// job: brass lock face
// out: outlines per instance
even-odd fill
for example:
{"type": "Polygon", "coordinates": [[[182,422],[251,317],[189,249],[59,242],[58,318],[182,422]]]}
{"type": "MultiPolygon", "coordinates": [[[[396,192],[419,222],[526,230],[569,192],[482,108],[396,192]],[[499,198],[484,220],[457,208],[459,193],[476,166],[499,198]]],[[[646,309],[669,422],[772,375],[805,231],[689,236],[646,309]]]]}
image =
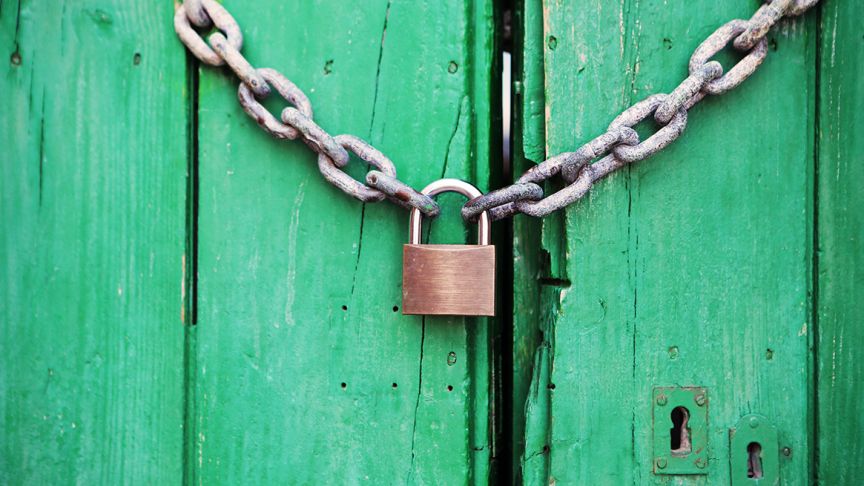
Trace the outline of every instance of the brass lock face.
{"type": "MultiPolygon", "coordinates": [[[[403,246],[403,315],[442,315],[493,316],[495,308],[495,249],[490,243],[491,225],[486,211],[480,215],[478,225],[478,245],[420,244],[422,216],[419,210],[415,209],[411,211],[409,225],[409,243],[403,246]]],[[[454,179],[441,179],[424,188],[421,192],[431,197],[444,192],[456,192],[473,199],[483,194],[477,188],[463,181],[454,179]]]]}

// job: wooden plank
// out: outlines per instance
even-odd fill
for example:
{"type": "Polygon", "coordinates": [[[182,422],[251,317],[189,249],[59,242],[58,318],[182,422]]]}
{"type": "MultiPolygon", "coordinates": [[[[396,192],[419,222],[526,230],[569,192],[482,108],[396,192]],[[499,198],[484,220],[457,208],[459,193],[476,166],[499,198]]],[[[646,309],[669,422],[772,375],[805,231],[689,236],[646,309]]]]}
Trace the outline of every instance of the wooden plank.
{"type": "MultiPolygon", "coordinates": [[[[401,248],[407,237],[407,212],[388,203],[361,205],[324,181],[318,172],[314,156],[302,143],[277,141],[262,133],[236,103],[236,80],[223,71],[203,69],[200,82],[199,277],[194,438],[197,482],[229,482],[352,483],[364,478],[380,484],[487,482],[491,452],[489,398],[491,363],[489,321],[401,316],[401,248]]],[[[268,0],[254,4],[233,0],[224,2],[246,33],[244,52],[255,65],[280,69],[310,96],[317,122],[333,134],[351,133],[368,140],[395,161],[400,178],[418,188],[441,176],[488,182],[491,123],[492,7],[489,1],[395,2],[384,0],[357,3],[349,9],[336,0],[309,3],[268,0]]],[[[443,196],[445,216],[431,225],[431,240],[452,243],[464,240],[465,232],[458,216],[459,197],[443,196]]],[[[354,159],[348,172],[362,178],[363,167],[354,159]]]]}
{"type": "Polygon", "coordinates": [[[0,83],[0,293],[0,484],[163,484],[179,482],[182,476],[183,368],[182,282],[185,243],[186,139],[185,58],[171,28],[172,2],[131,4],[123,1],[37,2],[0,1],[0,42],[3,54],[0,83]]]}
{"type": "MultiPolygon", "coordinates": [[[[691,111],[688,128],[680,140],[661,154],[606,179],[563,217],[550,217],[543,221],[543,247],[535,257],[547,261],[547,293],[538,310],[553,313],[545,339],[551,357],[534,371],[535,390],[550,389],[546,395],[529,396],[526,424],[548,424],[546,434],[525,432],[546,441],[526,446],[523,468],[527,483],[663,483],[669,478],[652,474],[652,391],[655,386],[703,386],[709,388],[709,463],[706,476],[678,476],[680,484],[729,483],[729,428],[750,411],[767,416],[779,430],[781,445],[791,451],[781,459],[781,476],[787,484],[805,484],[810,476],[808,351],[812,333],[809,296],[811,247],[815,34],[813,16],[786,21],[772,34],[768,60],[744,86],[718,99],[708,99],[691,111]]],[[[660,0],[624,1],[614,5],[601,1],[567,2],[545,0],[547,151],[552,154],[572,149],[600,133],[622,109],[652,93],[671,90],[686,75],[688,58],[701,40],[731,18],[749,18],[755,5],[749,1],[721,2],[699,1],[673,5],[660,0]]]]}
{"type": "Polygon", "coordinates": [[[817,236],[817,315],[818,322],[817,373],[817,478],[820,484],[852,484],[864,475],[864,449],[860,441],[864,428],[860,413],[864,367],[861,345],[864,340],[864,304],[861,299],[864,289],[864,216],[860,213],[864,203],[864,141],[860,135],[863,129],[861,115],[864,110],[864,93],[861,82],[864,77],[864,54],[860,21],[855,13],[855,2],[825,2],[822,12],[818,117],[817,236]]]}
{"type": "MultiPolygon", "coordinates": [[[[512,378],[505,386],[510,406],[505,413],[509,426],[505,435],[509,450],[511,483],[519,483],[522,457],[526,449],[525,417],[526,401],[531,392],[532,374],[536,369],[534,364],[538,357],[541,341],[537,304],[541,292],[536,280],[541,274],[541,265],[537,253],[540,243],[540,221],[533,218],[513,218],[513,281],[512,285],[513,313],[512,334],[509,351],[510,361],[504,367],[512,378]]],[[[515,37],[513,57],[514,88],[513,97],[514,101],[512,139],[513,153],[512,172],[518,175],[545,158],[545,114],[543,70],[543,57],[545,46],[543,39],[543,13],[540,1],[519,0],[515,6],[513,31],[515,37]]],[[[545,440],[545,425],[539,446],[541,453],[545,440]]],[[[537,389],[535,393],[546,393],[545,389],[537,389]]]]}

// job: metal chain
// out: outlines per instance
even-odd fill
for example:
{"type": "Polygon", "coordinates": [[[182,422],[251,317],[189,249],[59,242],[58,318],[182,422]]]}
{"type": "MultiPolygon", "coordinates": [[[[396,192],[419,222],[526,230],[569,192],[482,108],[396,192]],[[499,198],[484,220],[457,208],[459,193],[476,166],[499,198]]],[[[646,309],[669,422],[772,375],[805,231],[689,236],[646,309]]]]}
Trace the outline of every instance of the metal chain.
{"type": "MultiPolygon", "coordinates": [[[[470,200],[462,208],[462,218],[473,222],[486,210],[493,221],[519,213],[540,217],[565,207],[582,198],[598,180],[627,165],[650,157],[677,140],[686,127],[689,110],[707,95],[720,95],[735,88],[752,75],[767,56],[767,33],[783,17],[801,15],[820,0],[768,0],[747,20],[733,19],[709,35],[694,51],[688,65],[688,76],[669,94],[655,94],[629,107],[615,118],[604,133],[573,152],[558,154],[529,169],[514,184],[470,200]],[[730,44],[747,54],[725,74],[721,63],[709,60],[730,44]],[[652,115],[660,128],[643,142],[632,127],[652,115]],[[568,183],[564,188],[546,197],[541,184],[559,174],[568,183]]],[[[409,210],[416,208],[429,217],[438,216],[440,209],[436,202],[398,179],[394,164],[382,153],[360,138],[350,135],[332,136],[314,122],[311,103],[302,90],[274,68],[254,68],[241,53],[244,38],[238,24],[225,8],[214,0],[185,0],[176,11],[174,25],[179,38],[196,58],[206,64],[216,66],[227,65],[239,78],[238,99],[243,109],[266,132],[279,139],[300,139],[318,154],[319,171],[326,180],[347,194],[363,202],[375,202],[387,199],[409,210]],[[349,151],[376,169],[368,172],[363,183],[355,180],[342,170],[350,161],[349,151]],[[278,119],[258,101],[269,96],[273,88],[288,104],[278,119]],[[217,30],[204,41],[195,28],[217,30]]]]}
{"type": "Polygon", "coordinates": [[[214,66],[226,65],[239,77],[238,99],[242,108],[265,131],[276,138],[294,140],[299,138],[313,151],[318,154],[318,167],[324,179],[347,194],[363,202],[376,202],[387,199],[406,209],[419,209],[426,217],[435,217],[441,212],[438,204],[430,197],[422,194],[398,179],[394,164],[382,153],[363,140],[352,135],[332,136],[313,120],[312,105],[305,93],[279,71],[269,68],[255,68],[242,54],[243,36],[238,23],[223,6],[214,0],[185,0],[175,11],[174,26],[178,36],[193,55],[203,63],[214,66]],[[349,151],[375,169],[368,172],[364,183],[354,179],[342,170],[351,160],[349,151]],[[274,89],[288,104],[278,119],[259,102],[271,94],[274,89]],[[195,28],[206,29],[212,26],[216,29],[205,41],[195,28]]]}
{"type": "Polygon", "coordinates": [[[512,185],[486,194],[467,202],[462,209],[463,219],[476,221],[480,213],[486,210],[493,221],[521,213],[537,217],[541,217],[568,206],[586,195],[594,183],[613,172],[631,163],[643,160],[657,153],[676,140],[686,127],[688,110],[708,95],[719,95],[735,88],[752,75],[768,55],[766,34],[783,17],[801,15],[820,0],[769,0],[762,5],[749,20],[734,19],[720,27],[703,41],[692,54],[688,68],[689,75],[670,94],[655,94],[629,107],[614,119],[605,133],[584,145],[575,151],[556,155],[529,169],[512,185]],[[737,49],[746,53],[742,59],[726,73],[719,62],[709,60],[731,43],[737,49]],[[651,137],[642,142],[632,127],[652,115],[659,128],[651,137]],[[541,184],[559,174],[567,184],[563,189],[545,197],[541,184]],[[589,163],[602,156],[597,162],[589,163]]]}

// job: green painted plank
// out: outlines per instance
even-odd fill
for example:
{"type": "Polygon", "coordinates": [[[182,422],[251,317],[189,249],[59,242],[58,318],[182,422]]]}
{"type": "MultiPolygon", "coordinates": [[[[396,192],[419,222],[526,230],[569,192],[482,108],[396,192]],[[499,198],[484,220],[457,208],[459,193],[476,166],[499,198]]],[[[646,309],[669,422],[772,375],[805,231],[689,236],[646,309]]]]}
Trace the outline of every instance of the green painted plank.
{"type": "MultiPolygon", "coordinates": [[[[661,154],[603,181],[590,196],[567,211],[565,221],[554,217],[544,220],[543,249],[534,257],[549,260],[549,274],[562,288],[537,304],[542,310],[559,307],[546,337],[552,350],[549,370],[535,370],[535,382],[550,373],[551,398],[549,407],[529,407],[526,423],[551,423],[543,462],[526,449],[525,478],[531,484],[553,480],[563,484],[581,484],[591,480],[612,483],[661,483],[669,479],[652,474],[652,391],[655,386],[705,386],[710,394],[708,476],[676,476],[681,483],[729,483],[729,428],[751,411],[767,416],[779,430],[781,445],[790,448],[791,456],[780,460],[783,483],[804,484],[810,473],[808,390],[811,332],[809,291],[811,250],[815,25],[811,16],[784,22],[773,34],[769,59],[745,85],[719,99],[708,99],[691,111],[689,126],[680,140],[661,154]]],[[[689,55],[704,38],[727,20],[752,15],[753,1],[671,3],[660,1],[566,2],[545,1],[547,140],[549,154],[570,150],[600,133],[621,110],[652,93],[671,90],[685,75],[689,55]]]]}
{"type": "MultiPolygon", "coordinates": [[[[527,398],[531,392],[532,375],[541,338],[536,312],[540,289],[536,282],[541,271],[536,252],[540,244],[540,222],[532,218],[514,218],[513,223],[513,248],[512,252],[513,272],[513,319],[509,353],[511,358],[509,369],[512,383],[507,391],[510,408],[506,414],[510,429],[506,439],[510,448],[510,474],[513,481],[519,482],[521,459],[525,450],[525,410],[527,398]]],[[[544,159],[545,149],[544,123],[545,115],[543,73],[543,15],[540,1],[526,0],[517,2],[514,8],[514,46],[512,71],[514,76],[513,93],[512,133],[513,173],[523,173],[529,166],[544,159]]]]}
{"type": "Polygon", "coordinates": [[[0,289],[0,484],[166,484],[182,480],[183,364],[182,284],[185,240],[186,142],[185,61],[171,27],[172,2],[134,5],[125,1],[33,2],[6,0],[0,3],[0,42],[3,62],[0,72],[0,289]]]}
{"type": "MultiPolygon", "coordinates": [[[[627,299],[628,281],[611,278],[603,283],[602,300],[594,293],[574,292],[559,286],[547,286],[541,299],[534,302],[538,313],[545,312],[543,350],[535,365],[534,378],[540,396],[529,396],[526,420],[530,435],[526,436],[527,447],[523,456],[523,475],[525,484],[547,483],[553,465],[571,470],[569,475],[555,473],[554,478],[563,483],[602,479],[622,483],[632,480],[626,441],[612,441],[601,437],[624,437],[630,433],[630,421],[604,420],[605,414],[632,417],[628,401],[604,403],[604,398],[631,387],[632,373],[620,372],[629,369],[633,358],[625,351],[632,341],[632,332],[626,321],[629,311],[626,306],[607,305],[627,299]],[[602,326],[604,319],[617,324],[593,333],[578,333],[572,318],[562,323],[562,305],[580,305],[580,320],[595,327],[602,326]],[[602,460],[562,447],[551,441],[569,433],[575,445],[592,443],[603,444],[602,460]],[[602,367],[581,363],[583,353],[611,347],[615,352],[603,354],[602,367]],[[552,409],[559,403],[569,405],[570,413],[552,409]],[[561,337],[559,325],[576,334],[561,337]],[[613,463],[618,457],[627,457],[627,462],[613,463]],[[611,469],[621,474],[609,475],[606,471],[611,469]],[[555,374],[550,366],[555,357],[555,374]],[[562,376],[559,370],[568,372],[569,376],[562,376]]],[[[618,9],[596,1],[593,8],[578,4],[544,5],[546,30],[544,34],[546,90],[546,141],[549,154],[575,149],[575,141],[591,138],[609,123],[608,117],[627,106],[626,83],[628,62],[620,50],[618,9]],[[580,25],[580,29],[557,29],[551,25],[567,22],[580,25]],[[581,107],[582,111],[574,117],[574,110],[581,107]]],[[[601,284],[593,276],[627,274],[627,262],[620,257],[628,241],[618,239],[627,222],[615,217],[627,208],[627,193],[608,187],[598,187],[596,193],[578,209],[591,212],[589,222],[577,237],[591,243],[591,254],[571,255],[581,266],[574,285],[578,287],[595,287],[601,284]]],[[[534,250],[534,258],[544,262],[543,275],[563,284],[568,280],[570,266],[561,265],[560,246],[569,247],[566,238],[570,235],[561,231],[561,214],[556,214],[542,220],[542,248],[534,250]]]]}
{"type": "Polygon", "coordinates": [[[860,439],[864,433],[864,422],[860,414],[864,368],[861,344],[864,340],[864,304],[861,299],[864,288],[864,254],[864,218],[860,209],[864,206],[864,146],[861,114],[864,110],[864,48],[860,19],[854,12],[855,2],[829,2],[823,6],[819,63],[820,81],[818,120],[818,148],[817,301],[818,337],[817,360],[817,432],[817,473],[820,484],[853,484],[864,475],[864,451],[860,439]]]}
{"type": "Polygon", "coordinates": [[[517,115],[523,128],[518,133],[519,139],[518,148],[523,151],[526,159],[538,162],[544,158],[546,145],[545,132],[544,65],[545,43],[543,37],[543,18],[542,3],[534,0],[520,0],[515,16],[518,22],[515,28],[518,36],[520,48],[517,53],[516,69],[519,73],[519,85],[515,91],[519,101],[517,115]]]}
{"type": "MultiPolygon", "coordinates": [[[[199,261],[194,453],[198,483],[286,482],[297,483],[353,483],[366,479],[378,484],[487,482],[490,457],[490,324],[486,321],[402,316],[398,309],[401,298],[401,245],[407,241],[407,212],[388,203],[362,205],[325,182],[318,173],[315,158],[301,142],[278,142],[261,132],[236,104],[236,81],[224,71],[202,69],[200,87],[200,152],[199,261]]],[[[417,188],[443,176],[487,181],[489,168],[491,63],[491,2],[483,1],[412,2],[365,1],[348,8],[334,0],[315,3],[266,1],[251,4],[234,0],[224,2],[245,33],[244,52],[253,64],[281,70],[310,96],[317,121],[331,133],[352,133],[370,141],[395,161],[400,177],[417,188]]],[[[461,242],[465,232],[458,216],[459,198],[444,195],[445,215],[431,226],[433,241],[461,242]]],[[[354,159],[348,172],[360,178],[364,169],[354,159]]]]}

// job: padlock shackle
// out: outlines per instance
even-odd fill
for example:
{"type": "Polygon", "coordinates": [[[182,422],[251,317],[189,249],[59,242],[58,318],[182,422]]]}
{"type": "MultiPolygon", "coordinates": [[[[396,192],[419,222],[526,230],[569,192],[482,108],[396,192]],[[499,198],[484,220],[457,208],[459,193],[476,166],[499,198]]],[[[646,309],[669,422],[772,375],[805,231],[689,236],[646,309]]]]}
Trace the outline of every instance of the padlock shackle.
{"type": "MultiPolygon", "coordinates": [[[[481,196],[482,192],[470,183],[457,179],[441,179],[431,183],[422,189],[421,193],[428,196],[432,197],[445,192],[455,192],[472,199],[481,196]]],[[[412,209],[410,214],[409,225],[409,243],[416,245],[421,244],[422,222],[422,215],[419,209],[412,209]]],[[[489,245],[491,240],[491,224],[488,214],[485,210],[479,215],[478,224],[478,234],[477,245],[489,245]]]]}

